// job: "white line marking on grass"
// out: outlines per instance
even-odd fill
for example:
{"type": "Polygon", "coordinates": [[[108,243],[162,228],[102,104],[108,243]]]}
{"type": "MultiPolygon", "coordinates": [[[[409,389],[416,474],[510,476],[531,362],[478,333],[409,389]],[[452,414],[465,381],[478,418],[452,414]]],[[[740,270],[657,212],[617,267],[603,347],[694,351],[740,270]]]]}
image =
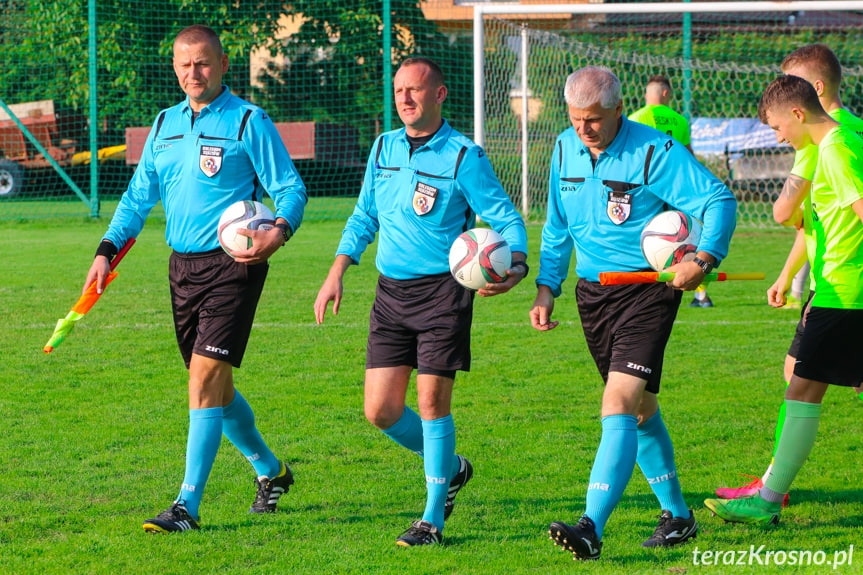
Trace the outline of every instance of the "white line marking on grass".
{"type": "MultiPolygon", "coordinates": [[[[280,322],[254,323],[253,328],[277,329],[314,328],[325,329],[329,328],[350,329],[368,329],[368,323],[329,323],[319,326],[313,321],[308,322],[284,323],[280,322]]],[[[797,325],[798,321],[790,319],[778,320],[679,320],[675,320],[675,325],[704,325],[721,326],[779,324],[797,325]]],[[[172,330],[173,326],[169,324],[79,324],[75,329],[119,329],[128,330],[161,329],[172,330]]],[[[473,326],[516,327],[530,327],[529,322],[511,322],[505,323],[492,320],[478,321],[474,318],[473,326]]],[[[18,327],[24,329],[51,330],[55,327],[55,323],[49,324],[32,324],[18,327]]],[[[559,322],[561,326],[581,326],[580,321],[564,320],[559,322]]]]}

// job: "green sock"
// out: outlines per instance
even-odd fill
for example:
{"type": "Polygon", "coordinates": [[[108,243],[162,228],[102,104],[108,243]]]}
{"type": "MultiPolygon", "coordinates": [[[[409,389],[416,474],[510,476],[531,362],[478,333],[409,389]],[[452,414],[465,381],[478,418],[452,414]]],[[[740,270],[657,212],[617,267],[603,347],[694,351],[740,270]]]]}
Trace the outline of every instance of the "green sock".
{"type": "MultiPolygon", "coordinates": [[[[765,489],[782,498],[789,490],[794,479],[808,457],[814,444],[820,419],[821,409],[821,404],[809,403],[791,400],[786,400],[786,417],[771,473],[765,483],[765,489]]],[[[765,499],[770,500],[774,499],[766,497],[762,494],[765,499]]]]}
{"type": "MultiPolygon", "coordinates": [[[[786,414],[786,405],[784,399],[779,411],[777,421],[777,426],[775,432],[775,440],[774,449],[772,454],[773,458],[775,458],[785,420],[786,414]]],[[[787,389],[790,384],[787,380],[785,383],[787,389]]]]}
{"type": "Polygon", "coordinates": [[[775,440],[774,449],[771,455],[775,458],[779,445],[781,436],[785,421],[786,415],[786,403],[787,402],[783,401],[778,414],[777,423],[775,431],[775,440]]]}

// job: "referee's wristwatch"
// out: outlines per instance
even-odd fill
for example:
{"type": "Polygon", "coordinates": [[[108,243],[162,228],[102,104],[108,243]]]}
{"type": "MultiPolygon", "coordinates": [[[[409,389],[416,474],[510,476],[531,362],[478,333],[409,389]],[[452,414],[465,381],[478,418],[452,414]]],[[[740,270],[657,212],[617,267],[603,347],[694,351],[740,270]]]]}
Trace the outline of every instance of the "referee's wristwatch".
{"type": "Polygon", "coordinates": [[[530,268],[526,261],[518,261],[513,263],[510,267],[511,271],[519,272],[524,276],[522,277],[527,277],[530,268]]]}
{"type": "Polygon", "coordinates": [[[292,231],[290,227],[287,223],[283,222],[279,222],[275,224],[276,228],[280,229],[283,235],[284,242],[287,243],[292,235],[292,231]]]}
{"type": "Polygon", "coordinates": [[[714,268],[714,264],[703,260],[696,256],[692,261],[700,266],[705,275],[710,274],[714,268]]]}

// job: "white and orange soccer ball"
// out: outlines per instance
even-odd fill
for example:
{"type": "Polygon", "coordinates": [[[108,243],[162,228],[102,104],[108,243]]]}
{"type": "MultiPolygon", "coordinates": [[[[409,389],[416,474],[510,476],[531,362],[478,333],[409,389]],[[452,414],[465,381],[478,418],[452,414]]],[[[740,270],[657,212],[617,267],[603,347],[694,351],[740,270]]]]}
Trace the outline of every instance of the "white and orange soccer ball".
{"type": "Polygon", "coordinates": [[[234,203],[223,212],[218,225],[218,236],[220,244],[227,254],[234,258],[233,252],[252,248],[252,238],[236,233],[239,228],[253,230],[271,230],[275,223],[275,217],[272,211],[265,205],[259,202],[242,200],[234,203]]]}
{"type": "Polygon", "coordinates": [[[701,223],[696,219],[680,211],[667,211],[659,214],[650,220],[641,233],[641,251],[648,264],[655,270],[660,272],[682,261],[688,261],[694,259],[701,236],[702,228],[701,223]]]}
{"type": "Polygon", "coordinates": [[[451,247],[449,255],[449,265],[451,273],[458,283],[467,288],[473,290],[481,289],[488,283],[500,283],[507,279],[506,271],[510,268],[512,261],[510,246],[502,236],[493,230],[485,228],[475,228],[465,232],[458,236],[451,247]]]}

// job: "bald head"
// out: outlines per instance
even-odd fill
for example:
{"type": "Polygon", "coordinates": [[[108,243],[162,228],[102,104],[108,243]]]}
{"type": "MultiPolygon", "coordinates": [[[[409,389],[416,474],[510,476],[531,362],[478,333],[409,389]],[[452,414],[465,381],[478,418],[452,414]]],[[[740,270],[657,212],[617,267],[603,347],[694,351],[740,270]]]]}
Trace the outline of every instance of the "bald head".
{"type": "Polygon", "coordinates": [[[180,45],[186,45],[207,44],[212,48],[214,53],[220,58],[223,54],[223,49],[218,35],[215,31],[208,27],[203,25],[193,25],[184,29],[176,36],[173,44],[175,48],[180,45]]]}
{"type": "Polygon", "coordinates": [[[223,51],[218,37],[213,30],[205,26],[196,25],[182,30],[175,39],[173,47],[173,66],[180,86],[189,98],[189,104],[194,112],[199,112],[223,92],[222,78],[229,68],[229,58],[223,51]]]}

